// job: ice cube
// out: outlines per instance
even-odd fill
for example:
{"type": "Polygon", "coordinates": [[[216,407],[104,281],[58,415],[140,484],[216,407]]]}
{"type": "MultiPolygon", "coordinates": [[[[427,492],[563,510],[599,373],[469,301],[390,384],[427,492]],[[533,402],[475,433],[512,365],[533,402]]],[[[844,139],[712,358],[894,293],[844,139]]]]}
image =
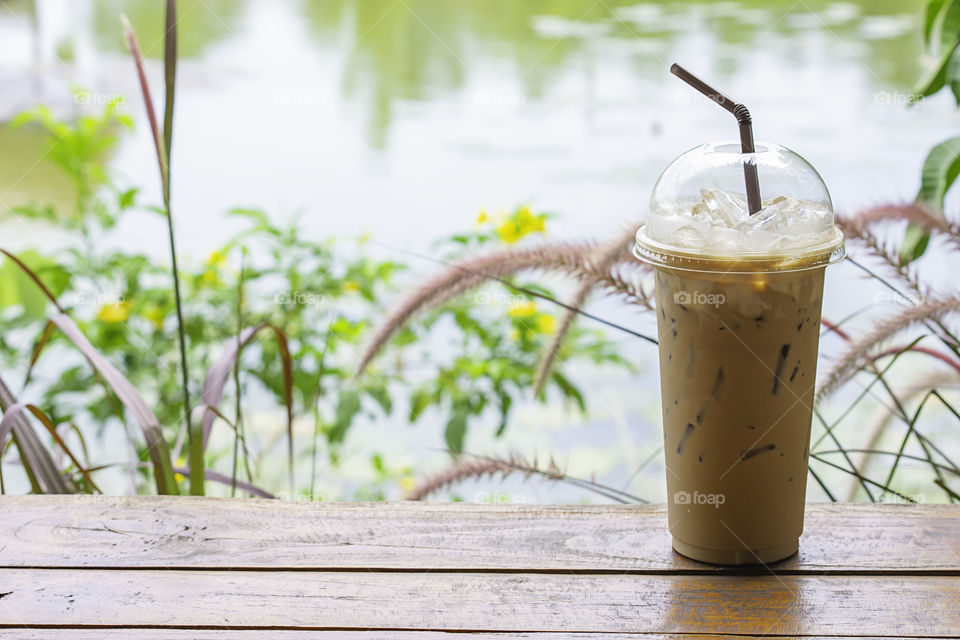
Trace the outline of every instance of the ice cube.
{"type": "Polygon", "coordinates": [[[704,235],[698,230],[691,226],[683,226],[676,229],[673,234],[673,241],[679,246],[687,248],[698,248],[704,246],[704,235]]]}
{"type": "Polygon", "coordinates": [[[748,216],[746,199],[742,195],[711,189],[701,189],[702,202],[713,215],[716,220],[722,221],[729,229],[748,216]]]}
{"type": "Polygon", "coordinates": [[[762,209],[754,215],[749,214],[745,197],[741,194],[703,188],[698,202],[686,197],[652,210],[647,219],[647,231],[651,238],[687,249],[697,249],[724,255],[734,255],[744,251],[757,251],[788,252],[801,247],[809,246],[830,237],[833,231],[833,220],[830,208],[819,203],[800,201],[784,196],[771,197],[764,200],[762,209]]]}

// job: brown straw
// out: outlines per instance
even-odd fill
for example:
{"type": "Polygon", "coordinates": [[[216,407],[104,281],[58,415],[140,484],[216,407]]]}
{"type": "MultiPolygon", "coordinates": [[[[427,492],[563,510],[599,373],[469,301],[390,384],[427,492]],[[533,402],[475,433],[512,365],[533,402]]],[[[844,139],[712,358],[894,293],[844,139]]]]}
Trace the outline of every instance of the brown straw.
{"type": "MultiPolygon", "coordinates": [[[[746,154],[755,152],[751,117],[749,111],[745,105],[738,103],[712,87],[679,65],[675,63],[669,68],[673,74],[734,115],[738,121],[742,153],[746,154]]],[[[761,200],[756,162],[747,160],[743,165],[749,213],[752,215],[761,209],[761,200]]]]}

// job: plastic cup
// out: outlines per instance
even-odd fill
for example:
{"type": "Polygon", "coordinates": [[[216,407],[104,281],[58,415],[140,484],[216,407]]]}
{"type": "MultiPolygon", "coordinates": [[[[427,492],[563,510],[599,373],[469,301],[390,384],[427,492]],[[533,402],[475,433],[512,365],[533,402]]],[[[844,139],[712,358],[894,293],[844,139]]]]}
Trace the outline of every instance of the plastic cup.
{"type": "Polygon", "coordinates": [[[668,498],[669,525],[675,550],[691,559],[718,564],[769,563],[795,554],[802,529],[825,266],[844,257],[843,236],[834,226],[831,199],[821,178],[809,163],[783,147],[759,142],[754,154],[743,154],[736,142],[702,145],[681,156],[663,172],[654,190],[647,220],[637,233],[636,256],[654,267],[668,498]],[[744,163],[756,166],[766,198],[760,211],[750,216],[743,191],[744,163]]]}

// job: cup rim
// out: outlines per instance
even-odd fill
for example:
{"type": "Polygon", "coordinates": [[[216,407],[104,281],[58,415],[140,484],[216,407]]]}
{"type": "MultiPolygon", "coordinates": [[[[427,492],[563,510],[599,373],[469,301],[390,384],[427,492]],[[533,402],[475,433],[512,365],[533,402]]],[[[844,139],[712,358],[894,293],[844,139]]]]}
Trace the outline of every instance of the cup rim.
{"type": "Polygon", "coordinates": [[[637,230],[633,252],[637,259],[653,266],[688,271],[726,273],[755,273],[800,271],[825,267],[840,261],[846,256],[843,233],[835,227],[831,239],[795,251],[783,252],[757,251],[745,251],[733,256],[710,255],[680,248],[651,239],[645,232],[645,223],[637,230]]]}

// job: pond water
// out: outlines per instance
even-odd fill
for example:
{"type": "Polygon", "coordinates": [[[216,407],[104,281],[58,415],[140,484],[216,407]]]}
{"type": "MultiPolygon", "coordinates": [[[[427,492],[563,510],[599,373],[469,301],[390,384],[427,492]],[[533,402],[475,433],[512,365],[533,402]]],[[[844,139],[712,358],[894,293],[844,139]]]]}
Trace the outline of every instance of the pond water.
{"type": "MultiPolygon", "coordinates": [[[[319,235],[374,231],[381,241],[424,248],[437,236],[465,228],[480,208],[508,208],[525,201],[561,214],[556,233],[598,232],[641,216],[657,173],[678,153],[704,141],[735,137],[733,118],[698,97],[667,72],[671,61],[679,61],[752,107],[757,137],[799,150],[822,172],[840,209],[913,196],[924,151],[957,128],[947,97],[910,111],[902,103],[921,70],[918,22],[923,0],[638,3],[609,0],[185,0],[180,3],[181,56],[176,127],[174,207],[179,213],[181,242],[189,252],[208,252],[225,234],[222,211],[237,205],[262,207],[281,220],[300,213],[309,232],[319,235]]],[[[66,91],[72,82],[89,88],[95,100],[119,92],[133,97],[127,109],[140,121],[142,113],[117,16],[124,12],[136,27],[147,55],[156,61],[162,53],[162,6],[133,0],[7,0],[0,8],[0,77],[6,86],[2,116],[39,101],[66,110],[73,107],[66,91]]],[[[23,133],[3,145],[17,150],[0,161],[0,190],[7,205],[30,199],[50,200],[53,169],[37,159],[43,146],[23,133]]],[[[113,164],[155,197],[153,158],[145,126],[121,145],[113,164]]],[[[128,228],[129,240],[150,245],[156,229],[138,222],[128,228]]],[[[150,70],[160,87],[157,63],[150,70]]]]}
{"type": "MultiPolygon", "coordinates": [[[[173,168],[178,240],[184,252],[202,258],[232,231],[222,212],[235,206],[262,207],[280,221],[299,215],[305,232],[314,236],[372,234],[381,243],[426,251],[434,239],[470,227],[479,209],[507,209],[525,201],[559,215],[550,223],[553,236],[602,235],[642,216],[656,176],[677,154],[704,141],[736,137],[734,120],[667,73],[670,62],[679,61],[751,107],[757,138],[793,147],[821,171],[840,211],[914,196],[925,151],[959,129],[952,100],[943,95],[908,110],[905,96],[922,71],[919,22],[924,0],[751,0],[672,2],[595,0],[184,0],[180,1],[180,54],[173,168]]],[[[139,123],[111,159],[113,167],[157,202],[156,171],[130,61],[122,43],[118,15],[125,12],[139,33],[155,88],[160,86],[162,3],[137,0],[0,0],[0,83],[4,86],[0,120],[41,101],[62,114],[78,109],[69,94],[71,83],[89,88],[94,102],[119,93],[131,96],[127,109],[139,123]]],[[[646,436],[657,431],[655,380],[642,400],[601,401],[595,419],[572,430],[568,414],[530,419],[551,426],[503,445],[561,451],[589,444],[578,468],[618,469],[623,477],[655,447],[646,436]]],[[[34,132],[0,130],[0,207],[36,200],[56,203],[70,200],[66,183],[42,157],[43,145],[34,132]]],[[[161,222],[154,216],[134,217],[120,226],[117,241],[165,256],[161,222]]],[[[3,245],[18,248],[50,242],[54,231],[9,220],[0,224],[3,245]]],[[[396,450],[419,444],[420,429],[397,436],[396,450]]],[[[648,370],[655,366],[649,349],[642,349],[648,370]]]]}

